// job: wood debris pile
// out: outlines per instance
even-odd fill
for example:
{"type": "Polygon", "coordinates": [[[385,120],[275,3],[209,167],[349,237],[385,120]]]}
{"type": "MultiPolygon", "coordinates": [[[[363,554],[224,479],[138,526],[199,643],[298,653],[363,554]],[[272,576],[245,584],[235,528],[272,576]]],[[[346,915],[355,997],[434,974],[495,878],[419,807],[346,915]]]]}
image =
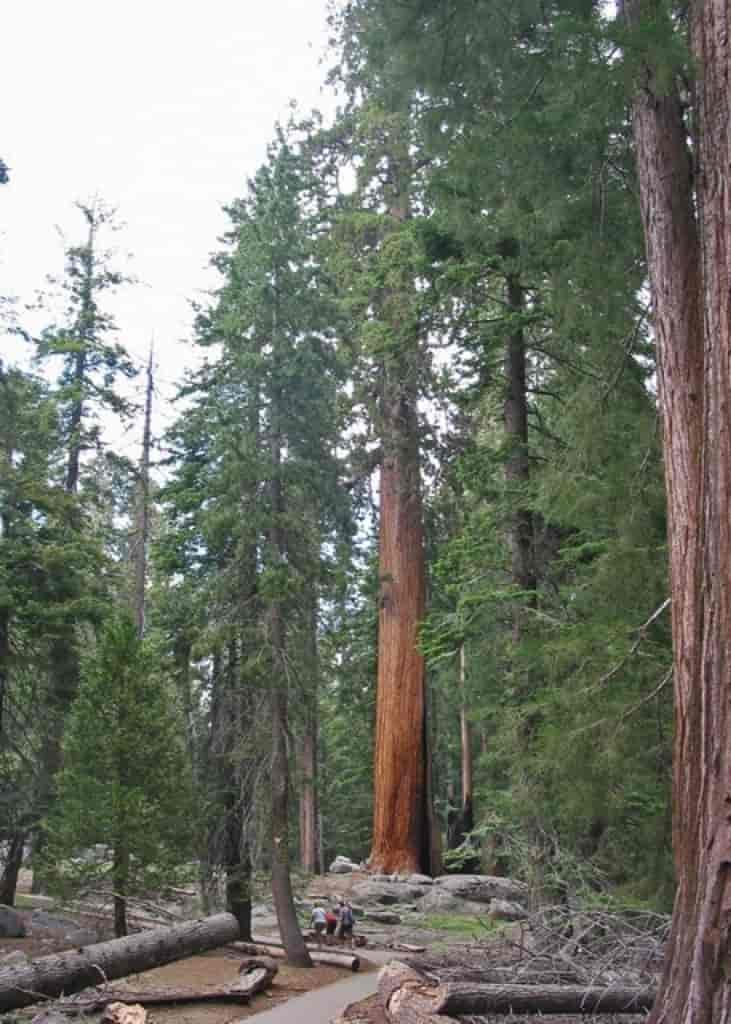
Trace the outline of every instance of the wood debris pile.
{"type": "Polygon", "coordinates": [[[429,953],[410,959],[409,964],[394,962],[383,971],[380,987],[381,1001],[390,1024],[445,1024],[449,1019],[469,1024],[507,1024],[511,1021],[545,1021],[546,1014],[555,1022],[640,1020],[651,1006],[658,982],[669,924],[667,917],[640,911],[611,912],[606,910],[574,911],[562,906],[542,909],[517,936],[494,938],[443,954],[429,953]]]}

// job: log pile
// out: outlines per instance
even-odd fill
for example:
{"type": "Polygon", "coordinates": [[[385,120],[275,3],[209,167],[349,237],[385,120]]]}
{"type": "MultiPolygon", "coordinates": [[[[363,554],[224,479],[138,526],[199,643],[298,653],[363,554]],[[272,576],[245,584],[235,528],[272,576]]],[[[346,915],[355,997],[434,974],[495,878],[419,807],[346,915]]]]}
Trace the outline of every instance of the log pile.
{"type": "MultiPolygon", "coordinates": [[[[340,967],[354,972],[360,969],[360,960],[358,956],[352,953],[308,946],[308,952],[314,964],[340,967]]],[[[282,945],[251,943],[237,941],[230,944],[236,950],[248,955],[269,957],[275,959],[285,959],[287,954],[282,945]]]]}
{"type": "Polygon", "coordinates": [[[479,1024],[488,1019],[493,1022],[501,1015],[514,1014],[531,1021],[546,1018],[567,1022],[601,1014],[603,1021],[616,1014],[642,1017],[654,1003],[667,919],[631,911],[623,915],[599,911],[577,913],[572,920],[566,907],[543,909],[526,946],[524,932],[518,942],[506,935],[445,955],[430,953],[412,960],[409,964],[393,961],[383,970],[379,984],[379,997],[389,1024],[442,1024],[459,1019],[464,1024],[479,1024]]]}

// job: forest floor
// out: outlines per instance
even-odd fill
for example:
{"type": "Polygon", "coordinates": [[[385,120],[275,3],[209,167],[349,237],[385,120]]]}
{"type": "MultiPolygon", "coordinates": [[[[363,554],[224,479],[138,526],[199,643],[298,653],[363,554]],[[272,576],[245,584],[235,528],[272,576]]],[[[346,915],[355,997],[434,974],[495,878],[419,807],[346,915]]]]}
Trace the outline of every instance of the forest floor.
{"type": "MultiPolygon", "coordinates": [[[[30,877],[23,871],[16,908],[26,921],[28,935],[23,938],[0,938],[0,958],[18,950],[32,959],[114,937],[110,921],[57,908],[42,897],[30,897],[30,877]]],[[[270,989],[256,996],[248,1006],[225,1003],[192,1004],[149,1008],[147,1019],[150,1024],[227,1024],[268,1010],[302,994],[353,977],[350,972],[331,966],[317,966],[309,969],[293,968],[282,963],[270,989]]],[[[193,988],[229,984],[237,979],[241,954],[232,949],[223,948],[175,962],[125,979],[115,984],[132,988],[193,988]]],[[[393,942],[432,942],[442,938],[439,934],[402,926],[378,927],[377,931],[368,934],[368,946],[356,950],[361,962],[360,974],[376,972],[383,962],[398,953],[377,952],[393,942]],[[374,951],[374,962],[368,959],[369,951],[374,951]]],[[[368,876],[363,873],[345,876],[327,876],[313,880],[308,889],[309,894],[317,894],[324,901],[349,896],[352,885],[368,876]]],[[[276,920],[262,909],[254,919],[255,934],[276,936],[276,920]]],[[[38,1007],[15,1014],[16,1019],[30,1020],[38,1007]]],[[[345,1002],[338,1006],[334,997],[332,1017],[345,1010],[345,1002]]],[[[92,1021],[100,1015],[85,1015],[85,1020],[92,1021]]]]}
{"type": "MultiPolygon", "coordinates": [[[[538,963],[551,969],[551,947],[558,949],[560,975],[573,965],[567,955],[567,921],[557,920],[555,940],[534,955],[524,945],[523,924],[505,925],[489,930],[480,919],[404,914],[402,924],[386,926],[367,919],[356,921],[356,932],[365,936],[368,944],[356,951],[361,961],[360,975],[329,965],[300,970],[281,964],[271,989],[255,997],[249,1007],[227,1003],[188,1003],[167,1008],[151,1006],[146,1020],[151,1024],[228,1024],[264,1013],[261,1024],[327,1024],[337,1019],[339,1024],[387,1024],[375,992],[377,968],[391,959],[410,959],[417,968],[445,980],[478,975],[484,968],[487,949],[490,961],[511,963],[517,955],[524,966],[538,963]],[[403,945],[426,947],[424,953],[412,958],[403,945]]],[[[582,912],[581,944],[576,939],[575,966],[579,976],[599,977],[598,968],[609,964],[612,981],[625,976],[636,961],[657,967],[661,950],[662,927],[654,937],[645,921],[625,921],[614,937],[615,918],[597,911],[595,928],[588,912],[582,912]],[[597,948],[593,950],[590,933],[596,932],[597,948]]],[[[17,907],[28,923],[29,933],[25,939],[0,939],[0,958],[17,949],[32,958],[112,938],[110,916],[86,915],[48,905],[50,901],[30,896],[25,878],[17,907]]],[[[119,984],[134,988],[200,988],[231,983],[237,978],[242,953],[226,947],[126,978],[119,984]]],[[[303,899],[324,905],[349,896],[354,885],[368,877],[364,872],[347,875],[328,875],[306,880],[301,887],[303,899]]],[[[278,932],[271,902],[262,901],[254,907],[253,929],[255,936],[276,938],[278,932]]],[[[481,1024],[508,1024],[513,1021],[532,1024],[544,1017],[481,1017],[481,1024]]],[[[14,1013],[14,1021],[30,1021],[38,1007],[14,1013]]],[[[621,1018],[599,1016],[582,1020],[606,1024],[621,1018]]],[[[556,1024],[575,1024],[577,1017],[556,1017],[556,1024]]],[[[85,1015],[84,1020],[92,1024],[100,1015],[85,1015]]],[[[625,1022],[642,1018],[622,1017],[625,1022]]]]}

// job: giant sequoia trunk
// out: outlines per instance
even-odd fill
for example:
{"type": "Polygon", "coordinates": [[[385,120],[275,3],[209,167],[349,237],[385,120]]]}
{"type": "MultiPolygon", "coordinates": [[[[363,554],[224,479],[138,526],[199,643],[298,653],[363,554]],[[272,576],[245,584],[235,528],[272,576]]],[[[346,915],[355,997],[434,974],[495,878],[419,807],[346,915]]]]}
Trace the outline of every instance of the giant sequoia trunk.
{"type": "Polygon", "coordinates": [[[384,448],[380,488],[379,563],[380,588],[377,711],[374,771],[374,831],[370,867],[382,873],[406,873],[429,870],[428,833],[426,809],[424,660],[418,649],[418,628],[424,612],[424,563],[422,513],[417,442],[416,395],[408,393],[403,380],[390,380],[390,400],[385,404],[388,417],[389,443],[384,448]]]}
{"type": "Polygon", "coordinates": [[[380,485],[378,665],[376,734],[374,764],[374,830],[370,863],[373,870],[388,873],[432,871],[431,832],[426,764],[425,662],[418,648],[418,631],[425,607],[424,547],[417,409],[419,361],[419,340],[414,305],[415,288],[414,271],[395,246],[398,268],[389,254],[389,236],[397,233],[410,215],[411,164],[404,141],[408,136],[405,126],[402,139],[391,143],[385,155],[390,171],[386,202],[391,216],[383,247],[384,270],[390,286],[377,298],[380,315],[391,336],[380,366],[381,388],[378,416],[382,451],[380,485]]]}
{"type": "MultiPolygon", "coordinates": [[[[673,775],[674,847],[678,886],[663,981],[651,1018],[654,1024],[714,1024],[731,1019],[731,978],[727,971],[731,898],[731,761],[728,701],[731,684],[729,641],[731,634],[731,537],[729,515],[731,489],[729,285],[731,242],[729,159],[729,10],[727,0],[696,0],[691,5],[691,39],[698,75],[695,110],[697,170],[693,176],[680,100],[668,78],[647,61],[634,99],[633,116],[642,209],[654,306],[668,502],[676,720],[673,775]]],[[[625,0],[624,15],[641,44],[644,23],[661,17],[651,0],[625,0]]]]}

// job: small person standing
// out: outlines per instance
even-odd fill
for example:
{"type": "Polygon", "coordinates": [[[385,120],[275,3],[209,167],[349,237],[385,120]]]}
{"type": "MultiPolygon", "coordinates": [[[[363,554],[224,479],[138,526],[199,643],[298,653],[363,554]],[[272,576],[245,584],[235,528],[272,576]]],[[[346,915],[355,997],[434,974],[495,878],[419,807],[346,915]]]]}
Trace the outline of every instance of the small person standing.
{"type": "Polygon", "coordinates": [[[354,917],[352,908],[348,901],[341,900],[339,908],[339,931],[344,941],[353,947],[354,943],[354,938],[353,934],[354,926],[354,917]]]}
{"type": "Polygon", "coordinates": [[[325,910],[319,906],[315,906],[312,911],[311,916],[311,927],[315,930],[317,942],[320,942],[326,929],[327,920],[325,910]]]}
{"type": "Polygon", "coordinates": [[[335,938],[337,925],[338,925],[338,915],[335,909],[329,909],[326,913],[326,944],[332,944],[335,938]]]}

